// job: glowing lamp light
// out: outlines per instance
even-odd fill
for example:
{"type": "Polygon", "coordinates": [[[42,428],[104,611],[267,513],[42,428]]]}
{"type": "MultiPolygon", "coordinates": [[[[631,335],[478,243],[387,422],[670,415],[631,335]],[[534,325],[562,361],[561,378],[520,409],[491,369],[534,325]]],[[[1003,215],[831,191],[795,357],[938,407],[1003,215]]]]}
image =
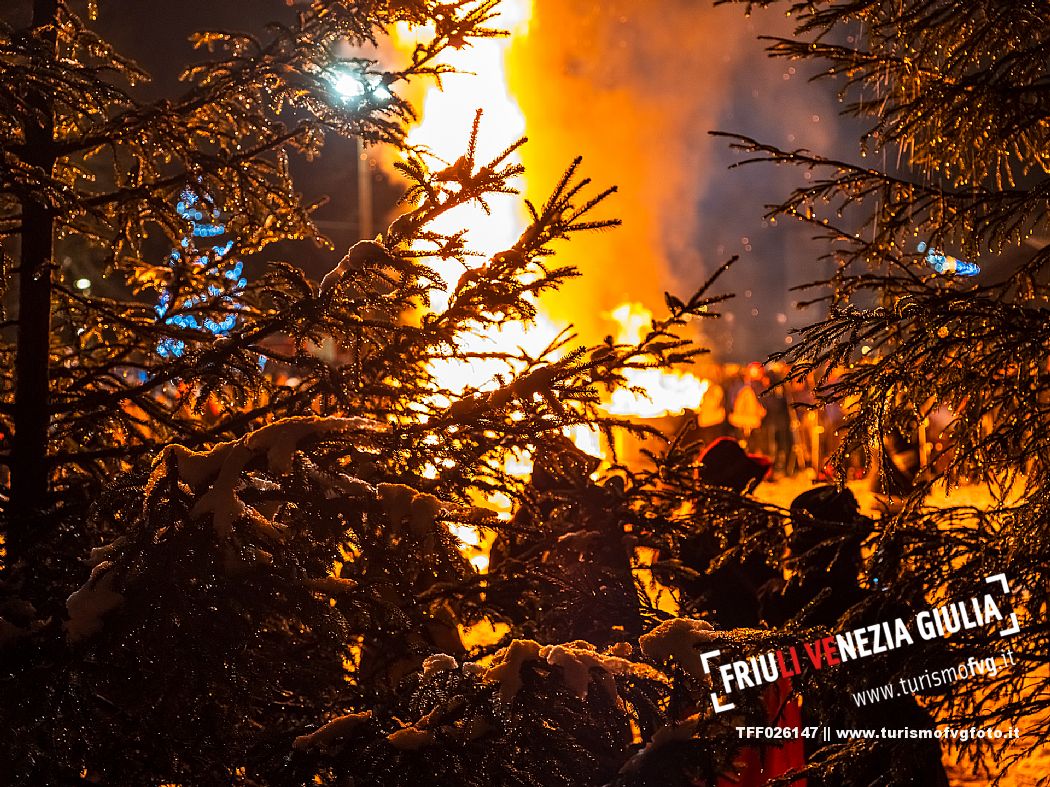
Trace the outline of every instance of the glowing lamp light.
{"type": "Polygon", "coordinates": [[[340,97],[346,100],[359,98],[365,94],[365,90],[364,85],[357,75],[346,71],[333,75],[330,79],[333,88],[340,97]]]}
{"type": "Polygon", "coordinates": [[[90,279],[81,277],[75,280],[74,285],[78,290],[86,290],[91,287],[91,283],[90,279]]]}
{"type": "Polygon", "coordinates": [[[380,77],[347,68],[342,68],[332,72],[327,79],[342,101],[354,101],[369,100],[379,103],[386,103],[392,96],[380,77]]]}

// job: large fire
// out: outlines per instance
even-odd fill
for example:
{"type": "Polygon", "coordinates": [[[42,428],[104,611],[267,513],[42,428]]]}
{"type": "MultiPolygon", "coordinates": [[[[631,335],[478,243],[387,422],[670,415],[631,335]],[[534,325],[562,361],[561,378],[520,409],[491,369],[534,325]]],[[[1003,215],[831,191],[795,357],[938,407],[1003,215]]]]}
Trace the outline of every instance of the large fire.
{"type": "MultiPolygon", "coordinates": [[[[492,26],[508,30],[509,36],[472,41],[469,46],[444,52],[441,62],[463,73],[444,77],[442,86],[432,85],[423,99],[421,121],[409,132],[409,142],[429,149],[441,167],[461,156],[468,122],[478,108],[484,110],[486,132],[478,140],[478,159],[496,156],[509,142],[525,134],[526,120],[508,86],[507,53],[515,41],[527,37],[533,0],[503,0],[492,26]]],[[[690,374],[653,369],[634,369],[625,375],[632,390],[615,390],[604,408],[611,414],[649,418],[681,413],[698,405],[708,384],[690,374]]],[[[453,232],[468,226],[473,247],[487,256],[514,245],[525,226],[525,217],[518,200],[493,200],[489,215],[478,205],[466,205],[443,216],[435,230],[453,232]]],[[[464,351],[471,352],[523,349],[537,355],[558,335],[559,327],[541,310],[534,324],[511,323],[498,330],[477,331],[461,338],[464,351]]],[[[471,385],[483,388],[496,385],[496,374],[507,371],[503,361],[466,362],[453,358],[435,363],[433,371],[444,388],[459,394],[471,385]]],[[[621,342],[636,342],[646,330],[652,316],[641,304],[624,303],[608,314],[617,323],[616,337],[621,342]]],[[[585,429],[574,429],[571,436],[582,449],[599,456],[603,453],[595,432],[585,429]]],[[[430,262],[451,286],[462,274],[459,261],[438,259],[430,262]]],[[[396,41],[409,51],[426,31],[415,31],[402,24],[396,31],[396,41]]],[[[450,291],[433,291],[429,308],[439,311],[447,307],[450,291]]]]}
{"type": "MultiPolygon", "coordinates": [[[[507,30],[508,37],[474,40],[468,46],[444,52],[441,62],[462,73],[445,76],[441,84],[430,87],[422,100],[421,121],[409,132],[409,141],[430,151],[438,168],[446,166],[461,156],[470,120],[479,108],[484,112],[482,131],[478,140],[478,160],[492,159],[526,131],[526,120],[509,87],[507,67],[509,49],[527,35],[533,10],[532,0],[504,0],[491,26],[507,30]]],[[[653,369],[633,369],[625,375],[631,390],[615,390],[602,407],[611,414],[649,418],[681,413],[698,406],[708,384],[690,374],[653,369]]],[[[518,199],[493,200],[488,214],[478,205],[465,205],[444,215],[434,230],[453,232],[469,227],[468,242],[487,257],[514,245],[527,223],[518,199]]],[[[534,324],[511,323],[499,329],[478,330],[462,337],[461,347],[469,353],[516,352],[520,347],[534,357],[547,347],[559,333],[559,325],[541,310],[534,324]]],[[[457,395],[472,387],[484,389],[497,386],[497,375],[508,372],[505,361],[466,361],[450,357],[436,362],[430,367],[442,387],[457,395]]],[[[644,334],[653,316],[640,305],[628,303],[613,309],[608,315],[615,321],[617,341],[634,342],[644,334]]],[[[472,528],[457,528],[455,534],[479,572],[487,567],[487,545],[484,536],[472,528]]],[[[599,433],[581,425],[566,431],[581,449],[604,459],[606,452],[599,433]]],[[[435,259],[431,262],[451,288],[464,272],[459,261],[435,259]]],[[[399,25],[394,35],[399,47],[409,52],[426,32],[399,25]]],[[[524,477],[532,472],[530,456],[517,456],[507,461],[504,469],[524,477]]],[[[429,308],[439,312],[448,306],[450,291],[432,293],[429,308]]],[[[510,511],[510,500],[488,500],[507,517],[510,511]]],[[[539,183],[533,195],[543,201],[539,183]]],[[[528,194],[525,182],[517,185],[528,194]]]]}
{"type": "MultiPolygon", "coordinates": [[[[461,72],[443,77],[442,86],[432,85],[423,99],[421,121],[409,131],[408,142],[429,149],[438,168],[446,166],[461,156],[470,121],[479,108],[484,112],[484,125],[477,143],[478,160],[491,160],[510,143],[525,134],[525,118],[507,88],[506,53],[515,38],[526,35],[532,11],[532,0],[504,0],[490,25],[508,31],[508,37],[475,40],[460,49],[446,49],[439,62],[461,72]]],[[[488,214],[479,204],[466,204],[443,215],[433,226],[434,231],[453,233],[469,227],[468,239],[472,248],[486,256],[474,258],[478,263],[502,250],[512,247],[526,226],[524,211],[516,199],[491,200],[488,214]]],[[[460,350],[474,355],[522,349],[535,357],[558,336],[558,327],[541,313],[534,324],[510,323],[499,328],[479,329],[460,337],[460,350]]],[[[497,385],[497,375],[508,372],[505,360],[450,359],[434,362],[431,370],[442,387],[455,394],[462,394],[468,387],[491,388],[497,385]]],[[[449,291],[432,290],[429,307],[436,312],[447,308],[451,291],[463,272],[460,261],[436,259],[428,261],[449,285],[449,291]]],[[[400,47],[409,52],[427,31],[399,25],[394,36],[400,47]]]]}
{"type": "MultiPolygon", "coordinates": [[[[476,40],[459,49],[446,50],[439,61],[461,73],[446,75],[441,84],[430,87],[422,101],[421,121],[409,131],[408,142],[429,150],[438,168],[446,166],[461,156],[470,121],[479,108],[484,112],[484,125],[476,143],[478,160],[491,160],[511,142],[525,134],[525,118],[507,88],[506,53],[515,37],[526,35],[532,11],[531,0],[504,0],[491,26],[509,31],[507,37],[476,40]]],[[[527,224],[518,200],[492,200],[488,212],[476,204],[466,204],[442,216],[432,229],[452,233],[467,227],[470,246],[487,257],[514,245],[527,224]]],[[[522,349],[535,357],[559,335],[556,325],[540,313],[534,324],[510,323],[498,328],[479,329],[460,337],[460,349],[474,355],[522,349]]],[[[441,387],[453,394],[463,394],[469,387],[484,389],[498,386],[498,375],[507,373],[507,362],[497,359],[467,361],[452,357],[433,362],[431,370],[441,387]]],[[[488,538],[475,528],[455,526],[453,534],[478,572],[484,572],[488,565],[488,538]]],[[[431,292],[429,308],[438,312],[448,307],[451,290],[463,272],[460,261],[436,259],[429,261],[446,282],[450,290],[431,292]]],[[[398,25],[394,36],[400,47],[410,53],[418,40],[429,32],[398,25]]],[[[508,459],[504,469],[524,477],[531,473],[531,460],[527,456],[508,459]]],[[[486,501],[506,518],[510,515],[511,501],[500,495],[486,501]]],[[[474,632],[469,638],[474,641],[485,638],[474,632]]]]}

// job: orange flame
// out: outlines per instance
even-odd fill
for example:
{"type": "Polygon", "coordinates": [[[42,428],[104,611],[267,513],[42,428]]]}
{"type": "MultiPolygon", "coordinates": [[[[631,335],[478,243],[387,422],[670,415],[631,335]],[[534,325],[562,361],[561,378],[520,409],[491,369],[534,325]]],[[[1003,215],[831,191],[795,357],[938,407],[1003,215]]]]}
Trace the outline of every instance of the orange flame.
{"type": "MultiPolygon", "coordinates": [[[[710,381],[698,378],[688,372],[652,368],[648,369],[627,369],[624,375],[629,386],[641,390],[618,389],[612,392],[611,399],[605,406],[606,411],[615,415],[640,417],[649,419],[681,414],[689,409],[697,409],[710,385],[710,381]]],[[[623,303],[608,315],[617,322],[619,328],[616,338],[619,343],[634,344],[640,343],[652,324],[652,312],[637,303],[623,303]]]]}
{"type": "MultiPolygon", "coordinates": [[[[421,120],[409,133],[408,142],[430,150],[435,167],[442,168],[461,156],[469,121],[480,107],[485,115],[478,141],[478,160],[491,159],[525,132],[525,116],[508,87],[507,58],[510,48],[528,35],[534,0],[504,0],[491,26],[509,31],[509,37],[477,40],[459,50],[447,50],[440,61],[462,73],[443,76],[442,85],[429,88],[423,98],[421,120]]],[[[650,419],[698,408],[709,383],[690,374],[657,369],[630,369],[624,374],[629,386],[637,391],[615,390],[602,407],[610,414],[650,419]]],[[[446,214],[432,227],[435,231],[453,233],[467,226],[469,244],[487,258],[514,245],[527,224],[526,215],[516,199],[492,199],[489,214],[477,205],[464,205],[446,214]]],[[[559,333],[558,323],[541,310],[534,324],[510,323],[498,329],[479,329],[460,336],[460,350],[471,353],[523,350],[535,358],[559,333]]],[[[498,386],[498,376],[514,370],[501,360],[468,360],[451,357],[433,362],[430,369],[441,386],[456,396],[471,388],[490,390],[498,386]]],[[[487,571],[492,534],[466,524],[449,527],[464,554],[479,573],[487,571]]],[[[637,303],[624,303],[609,314],[619,325],[617,340],[622,343],[638,343],[652,322],[652,314],[637,303]]],[[[448,307],[452,289],[464,270],[456,260],[429,260],[449,286],[449,291],[431,293],[429,309],[440,312],[448,307]]],[[[674,597],[652,579],[650,565],[656,556],[653,550],[636,553],[637,570],[646,576],[644,586],[662,609],[676,610],[674,597]]],[[[603,459],[607,457],[601,432],[583,424],[566,428],[565,432],[581,450],[603,459]]],[[[508,627],[484,620],[471,627],[460,627],[464,641],[476,646],[496,642],[508,627]]],[[[523,478],[532,474],[532,459],[527,451],[506,458],[502,469],[523,478]]],[[[409,52],[429,32],[398,25],[394,38],[399,48],[409,52]]],[[[500,494],[484,502],[509,520],[513,501],[500,494]]],[[[523,192],[529,193],[525,183],[518,183],[523,192]]]]}
{"type": "MultiPolygon", "coordinates": [[[[525,117],[508,87],[507,56],[511,45],[527,36],[534,0],[504,0],[491,26],[508,30],[509,37],[474,40],[463,48],[446,50],[439,61],[461,73],[444,75],[441,86],[431,85],[423,97],[420,122],[409,131],[408,141],[429,151],[434,167],[442,168],[461,156],[468,124],[477,108],[484,111],[484,124],[478,140],[478,160],[492,159],[525,131],[525,117]]],[[[627,384],[640,391],[615,390],[603,408],[611,414],[652,418],[681,412],[698,406],[709,383],[686,373],[652,369],[638,369],[626,371],[627,384]]],[[[527,223],[521,204],[513,198],[492,199],[488,213],[479,205],[467,204],[445,214],[433,227],[435,231],[452,233],[469,227],[468,243],[487,257],[514,245],[527,223]]],[[[534,324],[511,323],[499,328],[479,328],[460,337],[460,350],[470,354],[523,350],[535,357],[558,336],[559,326],[541,311],[534,324]]],[[[507,361],[448,358],[433,362],[430,369],[441,386],[456,396],[472,387],[488,391],[498,386],[498,376],[509,372],[507,361]]],[[[638,304],[625,303],[610,314],[619,324],[619,342],[637,342],[647,329],[653,315],[638,304]]],[[[452,288],[464,271],[459,260],[429,260],[450,288],[431,293],[429,309],[440,312],[448,306],[452,288]]],[[[457,526],[453,533],[479,572],[487,568],[486,537],[474,528],[457,526]]],[[[606,456],[600,433],[584,424],[564,430],[582,450],[602,458],[606,456]]],[[[398,24],[393,37],[398,48],[408,52],[431,31],[398,24]]],[[[523,478],[531,474],[532,460],[527,453],[508,458],[503,469],[523,478]]],[[[506,518],[510,516],[511,501],[501,496],[485,501],[506,518]]]]}
{"type": "MultiPolygon", "coordinates": [[[[423,98],[421,120],[409,133],[408,142],[428,149],[436,166],[444,167],[461,156],[468,124],[477,109],[484,111],[484,126],[478,139],[477,159],[490,161],[510,143],[525,134],[525,117],[507,88],[506,53],[514,38],[526,35],[532,11],[532,0],[504,0],[490,26],[509,31],[509,37],[472,40],[468,46],[444,51],[439,62],[459,71],[442,77],[442,86],[433,85],[423,98]]],[[[489,214],[478,204],[466,204],[444,214],[431,228],[435,231],[453,233],[464,227],[469,228],[468,242],[487,258],[515,244],[526,225],[525,213],[514,198],[491,199],[489,214]]],[[[533,326],[517,323],[471,332],[460,337],[460,350],[467,353],[491,353],[503,350],[512,352],[519,348],[537,356],[558,334],[557,326],[541,314],[533,326]]],[[[435,362],[430,369],[440,384],[455,394],[462,394],[470,385],[485,390],[497,387],[496,375],[508,373],[507,363],[498,359],[465,361],[452,358],[435,362]]],[[[434,259],[428,261],[449,285],[449,290],[431,292],[429,308],[439,312],[447,308],[452,288],[463,272],[459,261],[434,259]]],[[[414,29],[400,23],[395,30],[395,39],[400,48],[411,51],[417,41],[428,36],[427,28],[414,29]]]]}
{"type": "MultiPolygon", "coordinates": [[[[507,87],[506,55],[514,39],[527,34],[533,0],[504,0],[490,26],[508,31],[509,37],[478,39],[461,48],[445,50],[439,62],[460,72],[443,76],[441,86],[431,86],[423,97],[421,120],[408,134],[408,143],[428,149],[432,165],[441,168],[455,161],[462,153],[469,120],[479,108],[484,112],[483,127],[477,142],[477,159],[491,160],[525,132],[525,117],[507,87]]],[[[488,213],[478,204],[466,204],[448,212],[431,226],[434,231],[452,233],[466,227],[470,246],[484,255],[476,263],[514,245],[528,223],[518,199],[497,197],[490,200],[488,213]]],[[[497,328],[480,326],[459,336],[457,352],[469,354],[514,353],[520,349],[535,358],[554,341],[559,332],[557,325],[540,313],[533,324],[509,323],[497,328]]],[[[520,371],[504,360],[452,357],[433,361],[429,369],[441,387],[458,396],[470,388],[491,390],[499,386],[499,375],[520,371]]],[[[429,309],[439,312],[448,307],[452,289],[463,272],[461,261],[434,259],[428,261],[449,285],[446,291],[431,291],[429,309]]],[[[452,532],[478,572],[487,569],[486,538],[473,527],[455,527],[452,532]]],[[[395,28],[395,43],[406,52],[434,31],[400,24],[395,28]]],[[[508,458],[503,469],[521,477],[531,475],[532,459],[526,454],[508,458]]],[[[509,519],[512,501],[498,494],[485,502],[509,519]]]]}

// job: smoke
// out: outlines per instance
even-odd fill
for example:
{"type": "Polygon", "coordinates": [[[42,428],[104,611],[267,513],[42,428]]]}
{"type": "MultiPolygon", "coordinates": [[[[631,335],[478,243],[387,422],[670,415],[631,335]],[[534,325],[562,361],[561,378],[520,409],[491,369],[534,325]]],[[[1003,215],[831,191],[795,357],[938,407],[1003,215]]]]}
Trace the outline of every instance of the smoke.
{"type": "Polygon", "coordinates": [[[556,319],[575,322],[584,339],[595,340],[612,330],[606,314],[624,301],[639,301],[655,311],[662,310],[662,291],[687,292],[700,283],[728,256],[739,252],[744,258],[725,285],[742,295],[722,328],[707,331],[717,358],[756,358],[782,346],[788,327],[788,285],[815,277],[803,274],[789,282],[804,244],[796,229],[764,227],[762,206],[788,190],[797,174],[763,169],[726,170],[733,159],[724,141],[708,136],[708,130],[721,129],[751,134],[774,143],[825,150],[830,140],[826,123],[834,114],[831,91],[807,86],[786,62],[768,60],[756,33],[788,33],[790,21],[770,11],[747,18],[739,6],[717,7],[695,0],[535,0],[528,36],[516,40],[510,51],[511,90],[525,114],[530,142],[523,151],[530,199],[542,201],[574,154],[584,155],[584,174],[594,177],[597,186],[616,184],[620,190],[604,207],[605,214],[623,219],[622,229],[579,237],[560,248],[559,262],[575,264],[584,276],[544,302],[545,309],[556,319]]]}

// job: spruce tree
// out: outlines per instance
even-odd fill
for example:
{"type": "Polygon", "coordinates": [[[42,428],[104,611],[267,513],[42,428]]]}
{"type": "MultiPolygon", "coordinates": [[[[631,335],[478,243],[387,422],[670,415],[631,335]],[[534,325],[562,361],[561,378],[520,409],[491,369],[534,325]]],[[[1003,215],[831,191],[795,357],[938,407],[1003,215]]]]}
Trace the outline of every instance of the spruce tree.
{"type": "Polygon", "coordinates": [[[227,215],[230,259],[252,255],[280,240],[320,238],[290,176],[289,156],[318,156],[326,136],[350,136],[402,146],[410,106],[387,88],[418,77],[435,77],[444,69],[433,62],[444,47],[465,45],[471,37],[495,34],[484,26],[495,4],[381,3],[298,4],[260,38],[226,31],[203,31],[193,38],[201,58],[184,65],[181,94],[155,100],[142,97],[149,75],[97,35],[77,4],[45,0],[10,9],[2,28],[4,81],[2,107],[5,158],[3,188],[4,281],[18,299],[4,333],[4,366],[14,371],[5,392],[4,429],[10,485],[4,532],[9,566],[40,560],[58,533],[64,502],[82,493],[84,482],[113,475],[173,439],[197,446],[235,435],[263,414],[287,412],[331,382],[310,378],[297,394],[270,388],[259,370],[260,344],[275,335],[295,335],[281,306],[306,286],[293,272],[279,268],[233,294],[219,256],[167,258],[149,238],[167,238],[173,247],[194,228],[179,204],[185,190],[197,195],[203,210],[227,215]],[[434,33],[401,68],[383,72],[372,59],[337,57],[336,47],[348,42],[360,49],[377,43],[393,22],[434,23],[434,33]],[[68,254],[94,266],[120,298],[77,289],[56,262],[68,254]],[[191,299],[193,321],[158,319],[153,303],[165,291],[191,299]],[[243,329],[218,345],[203,323],[236,307],[243,329]],[[344,101],[333,88],[334,75],[350,72],[366,86],[356,101],[344,101]],[[195,411],[213,392],[219,413],[214,423],[203,427],[195,411]],[[155,348],[171,343],[184,345],[185,353],[159,358],[155,348]]]}
{"type": "MultiPolygon", "coordinates": [[[[778,53],[851,62],[857,90],[892,88],[870,139],[907,146],[913,169],[873,170],[738,139],[752,153],[831,171],[781,207],[830,230],[842,265],[829,285],[830,312],[793,350],[794,374],[827,373],[822,398],[859,400],[845,428],[844,448],[881,446],[885,432],[913,430],[936,402],[953,406],[952,449],[928,459],[900,513],[844,531],[819,510],[785,510],[696,478],[696,449],[686,431],[672,437],[609,415],[599,404],[634,369],[684,365],[704,350],[685,338],[688,321],[715,317],[717,273],[689,298],[668,300],[639,343],[577,347],[569,329],[542,352],[469,349],[472,334],[536,316],[536,298],[576,273],[551,261],[559,243],[579,232],[612,229],[604,198],[573,160],[512,245],[486,259],[471,253],[471,230],[437,232],[435,222],[457,206],[513,196],[518,139],[490,161],[477,158],[477,138],[500,130],[466,117],[462,158],[441,164],[404,141],[413,108],[397,95],[403,80],[440,76],[437,53],[487,35],[496,2],[310,1],[259,38],[228,32],[201,32],[202,62],[186,65],[184,95],[153,103],[136,98],[144,73],[91,31],[91,21],[65,2],[34,0],[30,25],[2,28],[3,207],[4,271],[19,297],[6,333],[3,426],[12,476],[2,524],[5,549],[0,600],[1,771],[11,784],[508,785],[696,785],[734,774],[742,750],[735,726],[770,724],[767,696],[742,693],[732,714],[715,713],[701,651],[719,649],[727,660],[801,642],[912,605],[983,593],[986,575],[1006,572],[1025,628],[1013,643],[1019,668],[923,701],[953,724],[1004,722],[1045,702],[1045,678],[1031,666],[1045,655],[1045,531],[1040,251],[998,283],[962,284],[928,268],[917,241],[969,260],[1038,227],[1042,179],[1045,12],[1014,4],[914,3],[899,13],[865,3],[799,3],[799,38],[775,43],[778,53]],[[391,224],[353,245],[319,282],[292,261],[271,262],[260,275],[229,277],[231,261],[258,259],[274,241],[318,238],[290,174],[289,155],[321,156],[331,134],[392,146],[407,190],[391,224]],[[753,628],[725,631],[706,604],[721,572],[757,566],[819,576],[830,557],[857,555],[857,593],[799,611],[768,605],[753,628]],[[337,43],[374,44],[395,20],[433,27],[400,71],[332,54],[337,43]],[[569,427],[651,438],[644,463],[597,462],[565,438],[569,427]],[[941,479],[1016,484],[992,505],[929,507],[923,495],[941,479]],[[105,297],[66,281],[53,263],[62,249],[92,257],[127,296],[105,297]],[[499,363],[501,371],[453,392],[434,367],[446,361],[499,363]],[[232,246],[168,254],[219,211],[232,246]],[[469,527],[494,537],[491,570],[478,572],[455,537],[469,527]],[[678,618],[645,592],[648,575],[677,592],[678,618]],[[363,92],[351,102],[332,94],[333,73],[358,75],[363,92]],[[461,278],[444,282],[428,263],[439,257],[463,262],[461,278]],[[866,21],[859,43],[836,46],[839,24],[866,21]],[[865,232],[851,224],[867,195],[878,202],[865,232]],[[807,551],[799,534],[832,527],[834,538],[807,551]],[[464,633],[492,622],[505,634],[487,644],[464,633]],[[848,210],[842,224],[820,207],[838,194],[848,210]],[[425,308],[435,287],[450,293],[447,309],[425,308]],[[716,545],[709,564],[692,560],[695,544],[716,545]],[[960,117],[960,104],[978,94],[982,114],[960,117]],[[496,495],[512,501],[510,519],[486,505],[496,495]],[[534,463],[527,479],[509,471],[524,454],[534,463]],[[660,556],[651,566],[638,565],[639,547],[660,556]],[[311,349],[330,340],[339,351],[323,357],[311,349]],[[163,238],[155,256],[144,236],[163,238]]],[[[801,675],[791,686],[828,724],[857,722],[840,714],[845,692],[991,651],[986,637],[963,635],[865,670],[801,675]]],[[[820,749],[806,767],[823,784],[911,783],[914,746],[856,742],[820,749]]],[[[979,759],[997,751],[976,739],[967,746],[979,759]]]]}
{"type": "Polygon", "coordinates": [[[1004,572],[1012,589],[1009,601],[1020,618],[1021,632],[1000,642],[986,631],[955,635],[937,652],[926,647],[895,659],[896,677],[910,677],[1010,647],[1019,661],[996,676],[965,681],[924,698],[926,707],[944,724],[1010,727],[1020,719],[1024,743],[1011,749],[977,740],[959,746],[979,764],[1008,765],[1047,740],[1047,575],[1050,552],[1048,439],[1047,267],[1050,262],[1050,58],[1050,9],[1044,3],[948,0],[893,3],[843,2],[747,3],[785,8],[796,24],[794,37],[770,38],[769,54],[803,62],[838,89],[846,115],[865,124],[856,159],[840,159],[729,135],[747,161],[795,166],[806,172],[806,182],[768,212],[770,217],[808,223],[825,242],[834,273],[808,290],[827,315],[804,329],[783,359],[791,363],[790,379],[816,379],[819,402],[844,406],[837,466],[843,471],[848,454],[862,450],[890,482],[891,511],[877,521],[863,573],[885,599],[907,600],[911,609],[988,593],[986,578],[1004,572]],[[891,442],[919,440],[924,452],[915,479],[901,487],[891,442]]]}
{"type": "Polygon", "coordinates": [[[412,108],[397,95],[401,81],[441,75],[437,53],[491,35],[496,2],[310,2],[257,36],[203,31],[194,40],[209,53],[183,71],[184,94],[147,103],[136,89],[149,76],[92,31],[91,20],[70,3],[34,0],[30,23],[1,30],[4,272],[19,300],[5,329],[3,422],[10,494],[4,502],[0,635],[4,780],[12,784],[406,784],[481,785],[684,784],[730,769],[734,746],[727,726],[712,717],[695,651],[711,627],[696,619],[661,630],[666,615],[647,602],[634,574],[635,546],[657,527],[688,526],[670,479],[691,480],[688,452],[653,453],[653,468],[639,472],[614,462],[600,473],[564,436],[574,425],[658,437],[656,430],[607,415],[598,400],[626,383],[625,370],[683,365],[702,350],[681,336],[688,319],[713,316],[712,282],[690,299],[673,298],[639,343],[576,347],[569,329],[538,355],[516,348],[469,351],[466,336],[536,316],[535,298],[575,273],[549,261],[559,240],[618,223],[596,211],[613,189],[595,189],[573,160],[542,204],[526,203],[528,225],[510,247],[480,261],[470,249],[470,230],[438,232],[433,223],[457,206],[513,196],[518,139],[491,160],[478,160],[477,135],[500,132],[466,117],[462,157],[439,166],[404,140],[412,108]],[[375,238],[361,239],[317,283],[292,261],[273,261],[261,275],[229,276],[231,260],[251,260],[277,241],[319,238],[290,174],[289,156],[317,157],[330,134],[394,147],[407,193],[394,221],[375,238]],[[337,43],[376,44],[397,20],[431,27],[402,69],[383,71],[371,59],[334,57],[337,43]],[[479,573],[464,557],[453,534],[466,527],[492,531],[508,555],[490,574],[479,573]],[[453,392],[433,370],[446,360],[500,362],[503,371],[453,392]],[[69,282],[54,261],[66,251],[97,263],[113,296],[69,282]],[[464,640],[463,631],[485,620],[505,626],[506,636],[488,646],[464,640]],[[333,97],[332,78],[350,69],[365,86],[354,101],[333,97]],[[229,241],[208,252],[185,238],[212,233],[219,212],[229,241]],[[464,263],[459,281],[443,281],[427,263],[436,257],[464,263]],[[507,522],[483,503],[495,494],[512,501],[519,514],[507,522]],[[531,481],[510,473],[508,458],[534,457],[531,481]],[[425,308],[435,287],[451,292],[447,309],[425,308]],[[311,349],[330,339],[339,351],[323,358],[311,349]],[[592,621],[581,605],[608,598],[592,621]],[[576,593],[568,606],[551,579],[576,593]]]}

